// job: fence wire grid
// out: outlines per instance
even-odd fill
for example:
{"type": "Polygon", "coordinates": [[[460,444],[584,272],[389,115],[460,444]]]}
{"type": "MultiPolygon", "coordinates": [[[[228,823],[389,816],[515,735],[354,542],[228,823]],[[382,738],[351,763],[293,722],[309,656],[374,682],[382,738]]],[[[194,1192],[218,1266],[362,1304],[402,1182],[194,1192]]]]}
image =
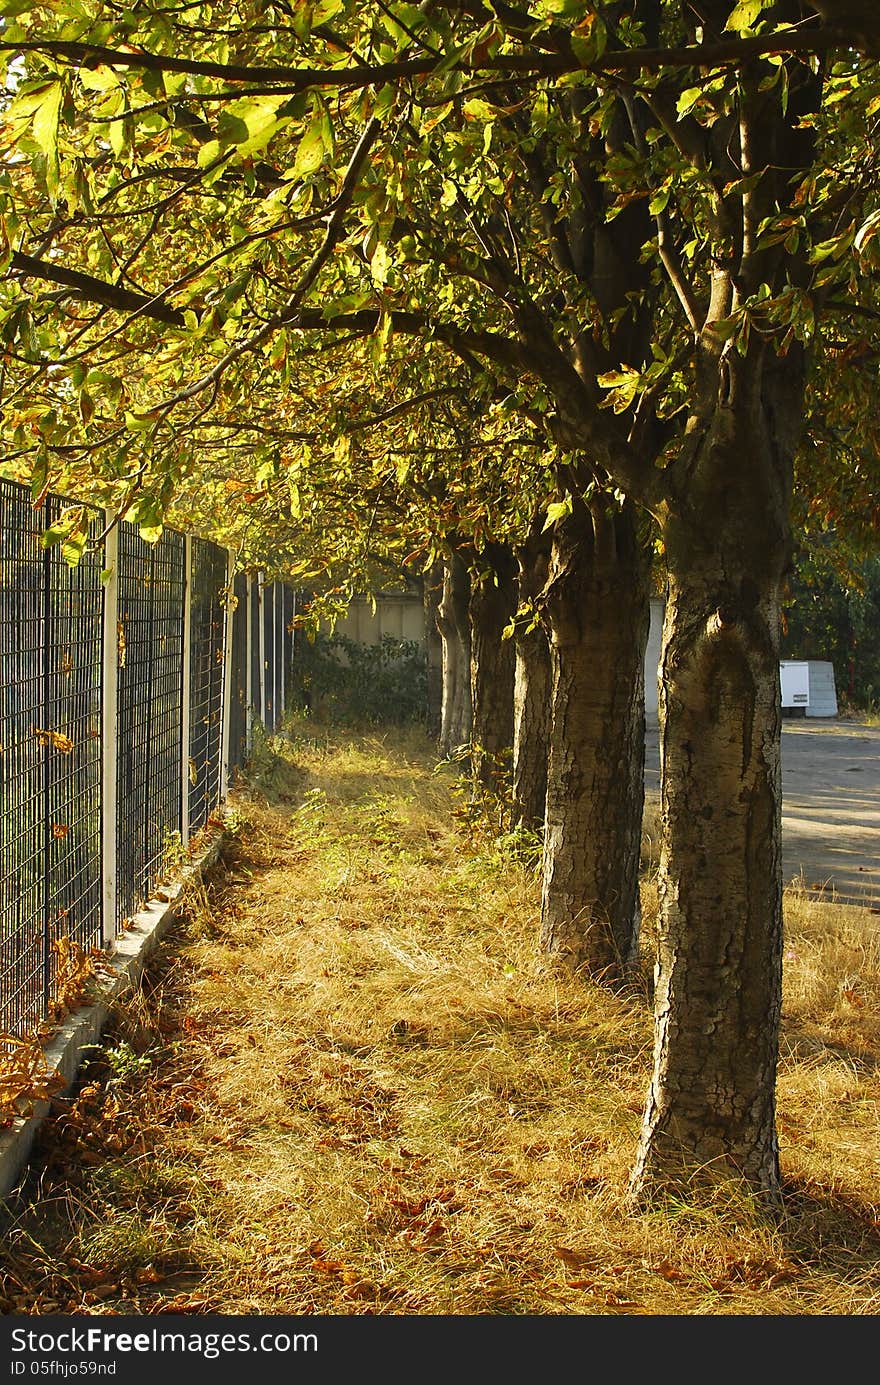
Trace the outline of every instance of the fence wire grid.
{"type": "Polygon", "coordinates": [[[131,523],[118,524],[114,567],[108,572],[104,511],[76,504],[88,520],[90,541],[78,565],[68,566],[58,545],[45,546],[44,536],[74,503],[51,494],[35,509],[28,487],[0,478],[0,1032],[18,1038],[37,1029],[51,1012],[63,939],[87,950],[113,941],[119,927],[149,896],[169,864],[169,850],[202,829],[223,798],[230,773],[246,764],[255,719],[274,731],[282,718],[293,655],[293,590],[238,573],[229,587],[230,556],[215,544],[166,529],[156,543],[147,543],[131,523]]]}

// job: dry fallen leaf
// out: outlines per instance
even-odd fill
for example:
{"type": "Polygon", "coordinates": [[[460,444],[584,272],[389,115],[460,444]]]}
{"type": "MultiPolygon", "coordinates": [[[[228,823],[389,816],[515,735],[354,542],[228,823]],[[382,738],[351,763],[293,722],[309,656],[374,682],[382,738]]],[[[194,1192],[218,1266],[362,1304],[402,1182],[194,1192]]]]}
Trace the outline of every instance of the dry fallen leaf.
{"type": "Polygon", "coordinates": [[[554,1252],[563,1262],[567,1266],[572,1269],[578,1268],[591,1262],[592,1256],[590,1256],[561,1245],[554,1247],[554,1252]]]}
{"type": "Polygon", "coordinates": [[[61,732],[33,727],[33,733],[43,745],[51,745],[58,753],[69,754],[74,750],[74,742],[67,736],[61,732]]]}

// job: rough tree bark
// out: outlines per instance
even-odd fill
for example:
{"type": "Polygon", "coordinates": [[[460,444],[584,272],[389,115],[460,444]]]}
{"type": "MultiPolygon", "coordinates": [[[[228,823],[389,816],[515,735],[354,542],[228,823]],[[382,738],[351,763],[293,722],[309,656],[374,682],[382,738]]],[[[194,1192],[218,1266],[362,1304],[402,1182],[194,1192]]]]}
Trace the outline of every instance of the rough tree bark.
{"type": "Polygon", "coordinates": [[[470,585],[467,562],[459,551],[455,550],[444,560],[442,594],[438,609],[437,622],[442,641],[442,701],[439,751],[446,757],[471,740],[470,629],[468,611],[470,585]]]}
{"type": "MultiPolygon", "coordinates": [[[[754,332],[734,346],[706,328],[696,344],[693,405],[680,448],[667,473],[665,503],[660,512],[669,590],[662,656],[661,700],[662,812],[654,1069],[631,1186],[633,1201],[645,1202],[660,1188],[735,1177],[772,1207],[781,1197],[775,1113],[775,1091],[781,994],[782,922],[779,637],[780,591],[791,560],[793,461],[803,424],[805,357],[803,346],[754,332]]],[[[732,163],[748,182],[742,197],[718,203],[718,240],[728,233],[739,254],[713,263],[707,323],[722,322],[763,285],[808,284],[812,272],[802,249],[761,244],[757,231],[766,218],[788,207],[814,155],[813,115],[821,95],[821,77],[804,64],[791,64],[784,103],[770,98],[762,67],[740,69],[736,117],[712,127],[713,157],[719,171],[732,163]]],[[[721,33],[729,10],[720,0],[701,0],[701,16],[721,33]]],[[[776,13],[796,20],[800,8],[783,0],[776,13]]]]}
{"type": "Polygon", "coordinates": [[[540,601],[549,636],[552,665],[552,723],[546,803],[541,932],[541,947],[573,968],[584,968],[593,976],[608,979],[625,975],[637,954],[640,920],[639,865],[644,763],[644,656],[649,620],[648,563],[631,506],[613,514],[576,500],[571,515],[556,525],[548,581],[540,601]]]}
{"type": "Polygon", "coordinates": [[[779,1165],[775,1118],[775,1081],[781,1001],[782,916],[779,643],[780,591],[792,550],[789,523],[791,473],[802,373],[794,359],[765,371],[757,391],[740,362],[731,362],[731,392],[694,450],[687,501],[664,525],[669,582],[663,642],[660,703],[662,806],[659,939],[655,994],[655,1062],[631,1188],[634,1201],[645,1201],[650,1189],[736,1174],[771,1204],[779,1199],[779,1165]]]}
{"type": "Polygon", "coordinates": [[[499,775],[509,758],[513,741],[515,644],[512,638],[503,639],[503,633],[514,617],[517,601],[515,576],[516,561],[509,546],[490,541],[483,547],[476,560],[481,570],[479,577],[472,577],[469,610],[471,637],[471,671],[473,771],[477,780],[487,788],[497,787],[499,775]]]}
{"type": "MultiPolygon", "coordinates": [[[[552,671],[547,634],[537,617],[516,622],[516,658],[514,690],[513,771],[512,826],[519,825],[531,831],[543,831],[546,803],[548,759],[550,746],[552,671]]],[[[520,607],[533,605],[547,580],[551,545],[550,534],[542,533],[539,520],[526,541],[515,549],[518,567],[518,598],[520,607]]]]}

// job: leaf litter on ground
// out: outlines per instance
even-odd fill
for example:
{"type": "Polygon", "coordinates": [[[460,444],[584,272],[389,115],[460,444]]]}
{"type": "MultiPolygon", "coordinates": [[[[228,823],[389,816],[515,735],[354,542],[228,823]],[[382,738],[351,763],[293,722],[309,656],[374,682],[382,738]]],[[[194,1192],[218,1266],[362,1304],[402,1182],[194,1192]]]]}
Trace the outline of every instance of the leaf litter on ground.
{"type": "MultiPolygon", "coordinates": [[[[455,814],[455,769],[438,772],[430,743],[416,732],[355,733],[300,722],[286,735],[267,739],[234,796],[234,828],[213,878],[189,892],[186,913],[152,961],[141,989],[121,1005],[73,1096],[54,1099],[26,1184],[5,1210],[0,1266],[0,1306],[6,1313],[191,1314],[874,1314],[880,1306],[880,1215],[876,1204],[880,957],[865,911],[815,904],[794,892],[786,900],[786,997],[779,1093],[787,1207],[773,1225],[741,1194],[673,1198],[636,1217],[626,1213],[626,1186],[651,1065],[650,983],[615,992],[556,971],[538,952],[539,888],[532,861],[521,862],[488,828],[455,814]]],[[[650,976],[656,889],[650,849],[645,849],[645,978],[650,976]]]]}

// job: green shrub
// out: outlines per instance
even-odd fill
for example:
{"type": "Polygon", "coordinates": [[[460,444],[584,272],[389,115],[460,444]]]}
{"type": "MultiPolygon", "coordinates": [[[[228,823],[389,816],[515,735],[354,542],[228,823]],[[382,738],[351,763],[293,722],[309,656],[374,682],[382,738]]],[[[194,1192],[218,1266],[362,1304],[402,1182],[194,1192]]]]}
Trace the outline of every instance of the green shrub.
{"type": "Polygon", "coordinates": [[[316,717],[339,722],[378,724],[423,722],[426,718],[427,700],[427,667],[425,650],[417,642],[401,640],[385,635],[380,644],[360,644],[343,635],[319,635],[312,640],[299,640],[294,659],[292,705],[316,717]]]}

